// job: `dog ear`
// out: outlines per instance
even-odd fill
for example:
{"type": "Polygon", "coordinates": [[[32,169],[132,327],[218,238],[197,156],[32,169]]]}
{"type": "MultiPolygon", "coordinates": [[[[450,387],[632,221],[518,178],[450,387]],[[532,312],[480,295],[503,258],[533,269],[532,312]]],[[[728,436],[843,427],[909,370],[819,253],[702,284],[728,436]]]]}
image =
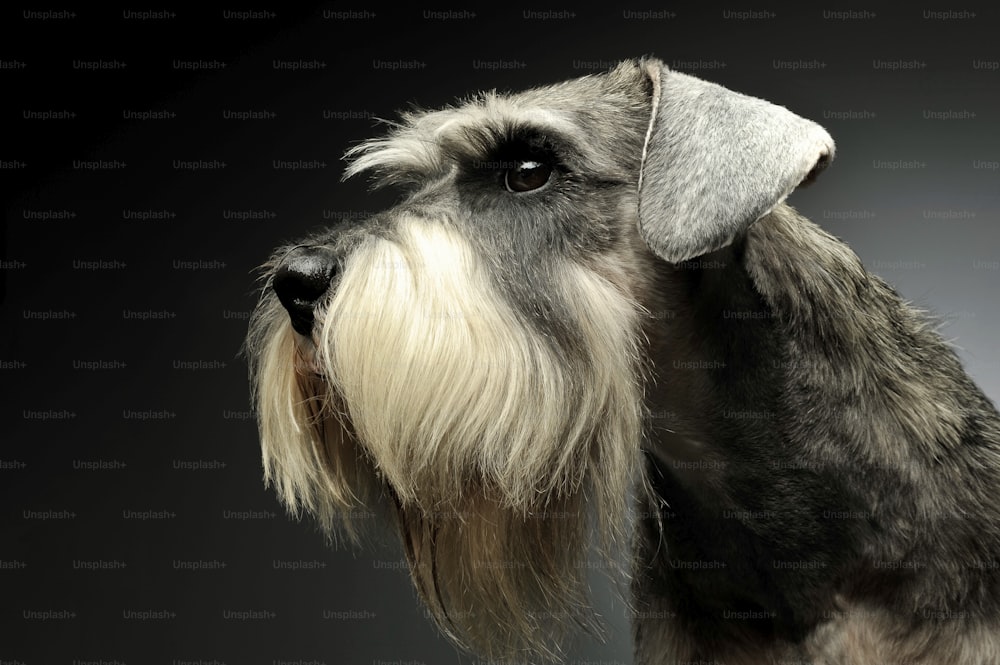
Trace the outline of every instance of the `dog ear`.
{"type": "Polygon", "coordinates": [[[644,147],[639,180],[639,230],[650,250],[669,263],[683,261],[726,246],[738,235],[784,200],[798,185],[810,180],[834,157],[834,141],[823,128],[781,107],[669,69],[660,61],[646,60],[643,65],[652,85],[652,113],[644,147]]]}

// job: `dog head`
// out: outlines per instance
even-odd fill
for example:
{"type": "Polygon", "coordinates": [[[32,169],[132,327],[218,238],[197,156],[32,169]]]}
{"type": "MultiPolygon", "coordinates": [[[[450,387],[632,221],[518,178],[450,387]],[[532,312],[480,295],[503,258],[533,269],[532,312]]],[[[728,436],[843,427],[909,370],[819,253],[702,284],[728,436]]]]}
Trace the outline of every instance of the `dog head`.
{"type": "Polygon", "coordinates": [[[325,529],[354,531],[353,510],[382,504],[395,517],[416,585],[442,629],[459,643],[491,656],[557,652],[561,627],[589,622],[582,562],[592,526],[610,547],[627,535],[628,496],[640,476],[645,382],[654,370],[643,361],[662,263],[683,261],[724,246],[779,203],[833,153],[833,143],[823,129],[777,106],[669,70],[657,60],[627,61],[609,72],[511,95],[482,94],[452,108],[407,114],[388,136],[363,143],[349,153],[348,175],[371,173],[376,185],[402,185],[407,193],[398,205],[367,220],[339,226],[276,251],[265,268],[265,283],[247,340],[267,478],[292,512],[311,512],[325,529]]]}

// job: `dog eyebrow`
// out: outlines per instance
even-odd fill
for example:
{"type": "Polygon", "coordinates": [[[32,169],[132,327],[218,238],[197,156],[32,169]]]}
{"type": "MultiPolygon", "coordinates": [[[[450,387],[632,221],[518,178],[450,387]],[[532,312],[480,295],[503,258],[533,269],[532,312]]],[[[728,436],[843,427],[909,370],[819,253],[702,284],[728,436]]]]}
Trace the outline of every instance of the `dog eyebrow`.
{"type": "Polygon", "coordinates": [[[504,149],[518,144],[552,154],[564,167],[576,170],[584,169],[590,157],[584,144],[575,140],[563,126],[571,130],[572,124],[557,113],[539,109],[532,112],[516,116],[488,113],[485,119],[480,112],[474,119],[458,113],[431,128],[424,125],[434,115],[409,118],[409,124],[400,125],[386,137],[368,141],[350,150],[345,157],[352,161],[345,173],[346,178],[368,170],[374,172],[373,185],[377,187],[392,184],[419,183],[430,177],[444,175],[452,165],[496,159],[504,149]]]}
{"type": "Polygon", "coordinates": [[[573,139],[554,127],[516,119],[503,119],[496,123],[487,125],[481,124],[444,127],[438,138],[443,157],[458,163],[493,160],[499,157],[513,157],[521,155],[505,155],[509,151],[517,153],[519,149],[547,154],[564,165],[581,164],[585,158],[583,152],[573,139]]]}

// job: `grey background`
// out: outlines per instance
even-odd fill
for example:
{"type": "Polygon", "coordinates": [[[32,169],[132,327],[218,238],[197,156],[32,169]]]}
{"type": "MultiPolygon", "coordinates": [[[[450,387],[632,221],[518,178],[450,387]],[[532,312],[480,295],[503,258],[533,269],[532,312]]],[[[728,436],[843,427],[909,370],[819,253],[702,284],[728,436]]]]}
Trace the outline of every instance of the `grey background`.
{"type": "MultiPolygon", "coordinates": [[[[392,193],[368,194],[363,180],[340,183],[343,150],[376,131],[373,121],[413,102],[431,108],[481,88],[516,89],[598,71],[622,58],[654,53],[676,68],[782,104],[825,125],[838,142],[838,158],[813,187],[794,194],[791,202],[855,249],[868,267],[939,317],[971,373],[993,399],[1000,395],[1000,352],[996,345],[1000,275],[1000,58],[998,9],[964,5],[942,15],[921,8],[752,6],[692,5],[617,8],[548,6],[549,14],[503,4],[442,15],[435,7],[366,8],[336,4],[297,9],[259,7],[260,17],[159,5],[164,16],[136,17],[117,9],[68,8],[56,17],[18,8],[0,12],[0,189],[4,198],[0,262],[0,663],[469,663],[437,634],[416,602],[398,551],[386,544],[359,551],[329,549],[310,523],[294,523],[263,487],[244,362],[237,357],[254,299],[254,269],[276,244],[347,216],[363,215],[392,203],[392,193]],[[322,166],[294,171],[275,167],[275,160],[314,160],[322,166]],[[116,168],[81,170],[74,162],[118,159],[116,168]],[[224,168],[190,170],[178,162],[216,159],[224,168]],[[160,119],[125,118],[125,111],[154,112],[160,119]],[[245,110],[268,115],[263,119],[228,119],[245,110]],[[215,63],[214,68],[190,71],[191,62],[215,63]]],[[[573,663],[631,663],[626,613],[607,581],[597,573],[594,594],[611,631],[608,643],[582,638],[569,657],[573,663]]]]}

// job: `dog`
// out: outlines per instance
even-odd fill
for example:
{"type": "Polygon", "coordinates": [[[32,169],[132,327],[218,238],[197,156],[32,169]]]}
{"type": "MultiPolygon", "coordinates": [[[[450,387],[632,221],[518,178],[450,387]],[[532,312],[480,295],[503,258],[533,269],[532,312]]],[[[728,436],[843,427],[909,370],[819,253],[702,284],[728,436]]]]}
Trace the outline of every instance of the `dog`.
{"type": "Polygon", "coordinates": [[[266,479],[293,515],[311,514],[328,534],[359,535],[358,512],[377,510],[398,532],[416,588],[441,630],[457,644],[489,658],[558,660],[574,628],[599,624],[588,605],[584,559],[593,536],[606,554],[627,546],[636,663],[996,664],[1000,659],[1000,418],[927,317],[866,269],[848,247],[797,213],[784,199],[833,160],[835,143],[822,127],[778,106],[675,71],[649,56],[624,62],[612,70],[514,94],[484,93],[445,109],[407,112],[387,134],[349,150],[346,177],[369,173],[375,185],[402,187],[400,203],[363,221],[343,223],[276,250],[263,268],[261,297],[250,324],[247,346],[266,479]]]}

